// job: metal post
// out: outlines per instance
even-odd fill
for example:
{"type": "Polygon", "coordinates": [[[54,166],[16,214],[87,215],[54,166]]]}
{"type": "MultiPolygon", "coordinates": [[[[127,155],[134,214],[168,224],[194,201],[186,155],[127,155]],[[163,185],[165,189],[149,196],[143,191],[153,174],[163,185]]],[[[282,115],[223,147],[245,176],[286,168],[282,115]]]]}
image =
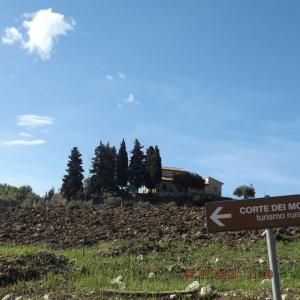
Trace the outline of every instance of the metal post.
{"type": "Polygon", "coordinates": [[[274,234],[273,229],[267,228],[269,229],[266,229],[267,242],[268,252],[269,259],[270,269],[271,270],[273,275],[272,278],[272,283],[273,299],[276,300],[281,300],[280,283],[277,260],[276,249],[274,234]]]}

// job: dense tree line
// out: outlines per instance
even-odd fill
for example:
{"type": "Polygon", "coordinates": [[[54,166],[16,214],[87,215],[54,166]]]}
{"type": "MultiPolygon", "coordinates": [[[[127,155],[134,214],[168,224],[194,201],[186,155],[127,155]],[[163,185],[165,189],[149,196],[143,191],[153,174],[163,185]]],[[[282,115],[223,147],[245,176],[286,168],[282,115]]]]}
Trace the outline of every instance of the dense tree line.
{"type": "Polygon", "coordinates": [[[32,205],[42,199],[41,198],[41,197],[34,193],[32,189],[29,185],[25,185],[20,187],[19,188],[11,185],[5,184],[0,184],[0,207],[5,207],[20,206],[24,205],[25,206],[32,205]]]}
{"type": "Polygon", "coordinates": [[[66,174],[63,178],[61,190],[62,195],[68,200],[84,199],[92,197],[98,197],[105,193],[115,192],[126,189],[137,193],[142,186],[146,186],[151,191],[161,181],[162,175],[162,169],[160,153],[158,146],[151,146],[143,153],[143,147],[139,141],[135,139],[130,159],[129,161],[125,142],[123,138],[117,153],[115,146],[111,146],[109,143],[105,144],[101,142],[96,148],[92,159],[88,177],[84,180],[81,154],[76,146],[71,151],[67,165],[66,174]]]}

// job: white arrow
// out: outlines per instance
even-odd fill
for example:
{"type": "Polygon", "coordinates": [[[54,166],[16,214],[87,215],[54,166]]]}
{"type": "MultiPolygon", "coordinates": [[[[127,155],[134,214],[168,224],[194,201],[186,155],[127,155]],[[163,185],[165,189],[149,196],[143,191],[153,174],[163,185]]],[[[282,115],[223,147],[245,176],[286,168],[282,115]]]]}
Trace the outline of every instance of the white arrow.
{"type": "Polygon", "coordinates": [[[232,214],[219,214],[219,213],[222,209],[224,207],[217,207],[210,217],[210,219],[214,222],[219,226],[225,226],[221,221],[220,223],[220,219],[225,219],[232,218],[232,214]]]}

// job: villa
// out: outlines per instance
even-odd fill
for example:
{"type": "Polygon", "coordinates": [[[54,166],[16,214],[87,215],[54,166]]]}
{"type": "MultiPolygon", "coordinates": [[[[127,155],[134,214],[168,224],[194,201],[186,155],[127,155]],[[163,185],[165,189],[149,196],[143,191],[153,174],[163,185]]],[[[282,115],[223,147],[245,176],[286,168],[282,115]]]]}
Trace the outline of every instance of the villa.
{"type": "MultiPolygon", "coordinates": [[[[182,173],[187,171],[181,168],[169,167],[162,167],[162,180],[156,187],[154,191],[154,192],[161,193],[181,193],[177,186],[173,183],[173,179],[176,174],[182,173]]],[[[188,192],[201,193],[208,195],[221,197],[222,193],[222,187],[223,183],[211,177],[204,178],[205,182],[205,186],[203,191],[201,190],[194,190],[189,188],[188,192]]],[[[147,193],[148,191],[146,188],[145,192],[147,193]]]]}

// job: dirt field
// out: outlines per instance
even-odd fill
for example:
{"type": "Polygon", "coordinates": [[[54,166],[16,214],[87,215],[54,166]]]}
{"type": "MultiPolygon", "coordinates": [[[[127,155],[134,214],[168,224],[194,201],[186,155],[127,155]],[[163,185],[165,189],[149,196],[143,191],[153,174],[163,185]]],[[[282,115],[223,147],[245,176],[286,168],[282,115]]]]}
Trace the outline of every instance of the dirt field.
{"type": "MultiPolygon", "coordinates": [[[[136,207],[124,208],[116,208],[96,209],[98,208],[84,209],[20,209],[4,210],[1,212],[0,225],[0,244],[4,244],[12,242],[19,244],[39,245],[44,244],[57,248],[64,248],[82,246],[89,246],[101,241],[111,241],[117,239],[123,240],[136,239],[143,241],[158,241],[164,238],[174,240],[179,239],[192,240],[204,245],[209,242],[219,242],[237,246],[246,239],[262,239],[261,235],[262,231],[247,231],[232,233],[228,233],[208,234],[205,225],[205,212],[203,208],[165,207],[137,208],[136,207]]],[[[276,239],[286,241],[300,239],[300,227],[291,227],[287,229],[281,229],[276,231],[276,239]]]]}

